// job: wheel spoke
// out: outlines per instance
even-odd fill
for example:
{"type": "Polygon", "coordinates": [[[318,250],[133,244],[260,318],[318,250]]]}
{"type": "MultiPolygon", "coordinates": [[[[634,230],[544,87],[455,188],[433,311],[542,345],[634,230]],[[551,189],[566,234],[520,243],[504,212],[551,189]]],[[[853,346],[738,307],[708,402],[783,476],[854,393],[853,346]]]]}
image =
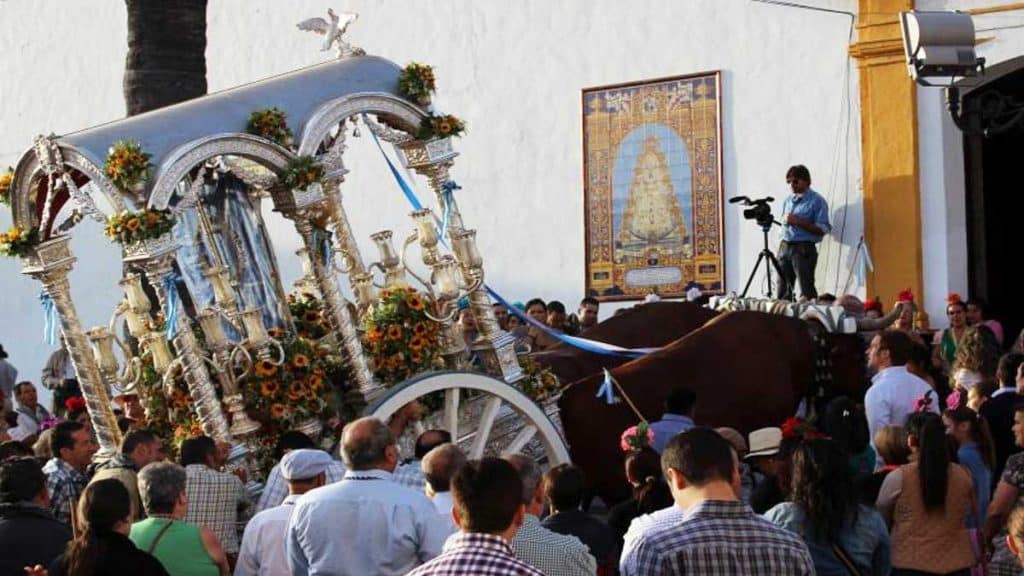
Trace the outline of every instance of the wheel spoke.
{"type": "Polygon", "coordinates": [[[480,417],[479,423],[473,443],[469,453],[469,458],[473,460],[479,459],[482,457],[494,423],[502,403],[502,399],[497,396],[491,396],[487,401],[480,417]]]}
{"type": "Polygon", "coordinates": [[[529,424],[524,427],[508,446],[505,450],[504,455],[520,452],[527,443],[535,436],[538,431],[537,425],[529,424]]]}
{"type": "Polygon", "coordinates": [[[459,410],[460,396],[460,388],[450,388],[445,390],[444,411],[444,416],[443,420],[445,427],[451,435],[454,441],[459,438],[458,431],[459,410]]]}
{"type": "Polygon", "coordinates": [[[424,432],[427,430],[422,420],[416,420],[413,426],[417,438],[424,432]]]}

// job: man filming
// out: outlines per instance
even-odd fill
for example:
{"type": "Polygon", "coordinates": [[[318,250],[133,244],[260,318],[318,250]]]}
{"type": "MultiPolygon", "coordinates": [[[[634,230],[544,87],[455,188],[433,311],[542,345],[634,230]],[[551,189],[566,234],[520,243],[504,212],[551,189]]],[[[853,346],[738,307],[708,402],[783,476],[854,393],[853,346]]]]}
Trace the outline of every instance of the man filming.
{"type": "Polygon", "coordinates": [[[786,180],[793,193],[785,200],[782,211],[783,229],[783,239],[780,246],[778,257],[783,277],[780,280],[780,299],[794,300],[794,285],[798,280],[802,299],[813,299],[817,297],[815,285],[815,269],[817,261],[817,252],[816,245],[830,230],[828,207],[826,200],[810,187],[811,179],[808,169],[802,165],[790,166],[786,174],[786,180]]]}

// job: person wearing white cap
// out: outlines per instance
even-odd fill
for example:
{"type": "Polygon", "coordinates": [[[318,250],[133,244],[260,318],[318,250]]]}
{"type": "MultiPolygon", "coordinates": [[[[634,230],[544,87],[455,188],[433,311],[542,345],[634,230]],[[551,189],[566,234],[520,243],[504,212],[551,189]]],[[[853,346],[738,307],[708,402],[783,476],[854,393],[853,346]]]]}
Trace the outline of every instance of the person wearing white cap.
{"type": "Polygon", "coordinates": [[[751,506],[757,514],[762,514],[783,499],[777,477],[778,473],[777,467],[783,436],[782,430],[776,426],[755,430],[749,434],[749,451],[744,459],[754,470],[752,486],[749,497],[751,506]]]}
{"type": "Polygon", "coordinates": [[[304,494],[326,484],[326,471],[333,461],[325,451],[314,449],[298,449],[287,452],[280,464],[281,476],[288,482],[289,494],[280,506],[267,509],[255,515],[246,526],[237,563],[234,572],[234,576],[264,576],[290,574],[285,546],[285,538],[289,522],[297,500],[304,494]]]}

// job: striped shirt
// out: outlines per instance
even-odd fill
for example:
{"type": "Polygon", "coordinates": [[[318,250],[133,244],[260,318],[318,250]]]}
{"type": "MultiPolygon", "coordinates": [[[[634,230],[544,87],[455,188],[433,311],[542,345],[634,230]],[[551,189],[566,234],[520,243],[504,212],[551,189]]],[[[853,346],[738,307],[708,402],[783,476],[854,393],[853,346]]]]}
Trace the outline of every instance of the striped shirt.
{"type": "Polygon", "coordinates": [[[543,576],[544,573],[518,560],[507,542],[500,536],[489,534],[459,532],[453,535],[447,541],[441,555],[410,572],[408,576],[486,575],[491,576],[543,576]]]}
{"type": "Polygon", "coordinates": [[[701,574],[711,576],[742,574],[746,576],[802,576],[815,574],[814,565],[805,543],[797,536],[754,514],[743,502],[707,500],[695,505],[682,515],[661,511],[658,519],[638,518],[631,527],[620,562],[622,576],[701,574]]]}
{"type": "Polygon", "coordinates": [[[209,528],[218,538],[227,554],[238,554],[240,546],[238,528],[247,519],[246,512],[249,505],[248,495],[240,479],[234,475],[217,471],[202,464],[191,464],[185,467],[187,479],[186,489],[188,500],[188,506],[185,518],[186,522],[209,528]]]}
{"type": "Polygon", "coordinates": [[[73,509],[76,507],[79,496],[88,484],[89,477],[73,468],[63,460],[55,457],[48,461],[41,471],[48,477],[46,483],[50,496],[50,510],[58,521],[70,526],[72,522],[73,509]]]}

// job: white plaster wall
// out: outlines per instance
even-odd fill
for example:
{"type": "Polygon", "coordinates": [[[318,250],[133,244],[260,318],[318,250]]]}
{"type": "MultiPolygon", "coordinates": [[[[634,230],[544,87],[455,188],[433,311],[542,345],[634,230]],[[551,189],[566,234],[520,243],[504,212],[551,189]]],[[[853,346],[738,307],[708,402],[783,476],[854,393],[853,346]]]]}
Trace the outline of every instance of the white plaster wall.
{"type": "MultiPolygon", "coordinates": [[[[917,92],[920,178],[922,217],[922,236],[926,310],[935,327],[948,326],[945,313],[945,298],[950,291],[968,297],[966,218],[965,211],[965,182],[962,135],[953,123],[945,107],[945,92],[940,88],[919,87],[917,92]]],[[[987,67],[1020,56],[1024,50],[1024,10],[976,15],[973,19],[978,40],[977,55],[985,58],[987,67]]],[[[917,9],[930,11],[963,10],[1006,5],[1006,2],[969,0],[917,0],[917,9]]]]}
{"type": "MultiPolygon", "coordinates": [[[[818,290],[839,292],[846,281],[851,249],[862,233],[857,76],[847,56],[851,20],[848,16],[739,0],[564,1],[374,0],[327,1],[220,0],[210,3],[207,60],[210,91],[257,80],[331,57],[317,51],[321,38],[295,30],[294,21],[325,13],[328,6],[361,13],[350,32],[354,43],[403,65],[412,60],[434,64],[440,82],[435,107],[466,119],[469,131],[457,144],[461,153],[452,175],[463,187],[458,197],[467,225],[477,228],[490,284],[514,301],[539,296],[573,306],[583,293],[584,263],[581,121],[581,88],[720,69],[723,77],[724,195],[775,196],[777,212],[787,192],[783,176],[788,165],[802,163],[810,168],[815,186],[830,202],[836,232],[821,247],[818,290]]],[[[0,84],[0,165],[12,164],[36,133],[65,132],[123,116],[121,84],[125,51],[125,13],[122,0],[0,0],[0,67],[6,81],[0,84]]],[[[408,208],[366,135],[349,148],[346,198],[351,220],[362,239],[381,228],[409,229],[408,208]]],[[[36,283],[20,277],[15,261],[1,261],[0,338],[17,366],[34,379],[48,352],[40,342],[41,322],[36,283]]],[[[86,326],[105,322],[115,294],[116,250],[97,235],[73,244],[83,259],[76,274],[76,301],[86,326]]],[[[727,288],[740,291],[761,246],[760,229],[741,219],[737,206],[724,205],[727,288]]],[[[269,223],[287,279],[299,275],[290,253],[300,242],[287,223],[270,216],[269,223]]],[[[808,0],[806,4],[838,10],[856,10],[856,0],[808,0]]]]}

